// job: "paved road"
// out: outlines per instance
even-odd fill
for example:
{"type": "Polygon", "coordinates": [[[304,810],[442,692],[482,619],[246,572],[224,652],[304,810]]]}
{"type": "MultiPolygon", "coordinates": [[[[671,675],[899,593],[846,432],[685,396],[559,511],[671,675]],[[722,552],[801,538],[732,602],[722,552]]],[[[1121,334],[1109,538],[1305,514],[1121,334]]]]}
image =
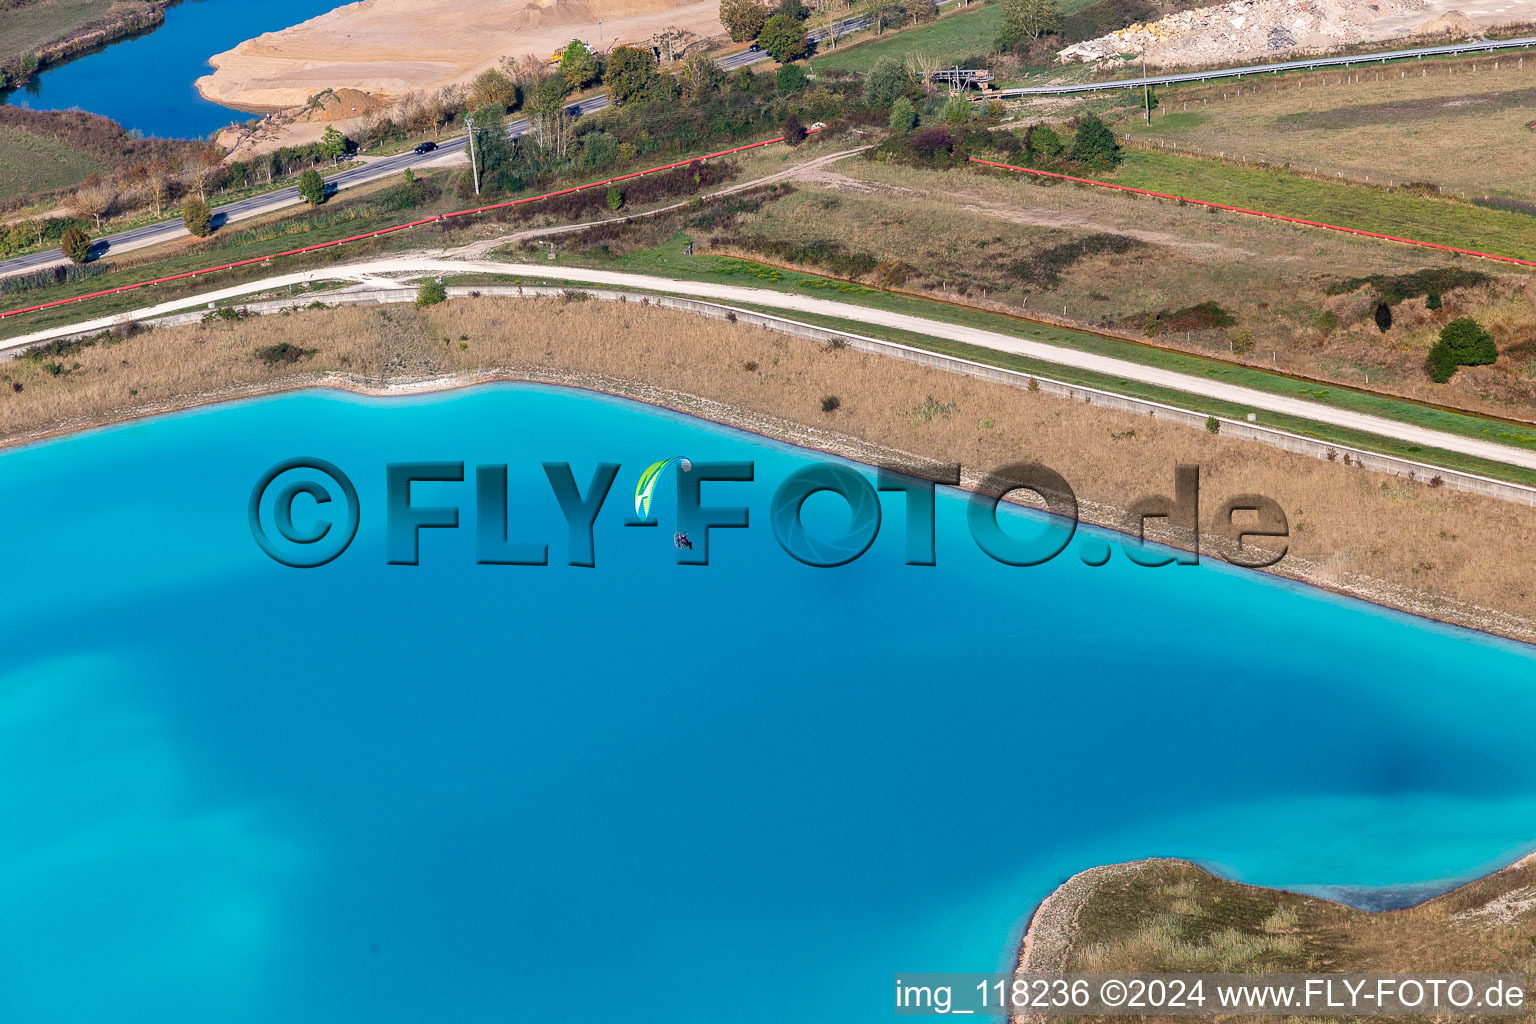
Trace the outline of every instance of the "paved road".
{"type": "MultiPolygon", "coordinates": [[[[384,178],[411,168],[454,162],[466,152],[467,134],[441,141],[436,152],[421,155],[412,151],[376,160],[326,178],[330,191],[384,178]]],[[[100,238],[93,248],[94,258],[131,251],[188,235],[178,219],[158,222],[100,238]]],[[[302,202],[295,187],[289,187],[215,207],[215,225],[231,223],[283,209],[302,202]]],[[[59,249],[52,250],[0,261],[0,277],[52,267],[68,262],[59,249]]],[[[768,59],[767,53],[747,50],[725,56],[717,62],[727,72],[768,59]]],[[[576,117],[602,109],[610,105],[606,95],[596,95],[567,107],[576,117]]],[[[870,25],[871,19],[860,16],[843,19],[836,24],[839,35],[870,25]]],[[[508,136],[515,138],[529,131],[528,119],[521,118],[507,123],[508,136]]],[[[830,36],[831,28],[820,28],[807,32],[810,39],[815,43],[830,36]]],[[[959,0],[938,0],[939,5],[954,3],[959,0]]]]}
{"type": "Polygon", "coordinates": [[[656,291],[828,316],[947,339],[1233,403],[1258,411],[1277,412],[1399,440],[1536,470],[1536,452],[1347,410],[1286,395],[1265,392],[1084,351],[950,323],[826,299],[742,286],[679,280],[630,273],[549,265],[420,257],[396,257],[282,275],[69,326],[50,329],[0,343],[0,353],[82,330],[101,330],[123,321],[148,319],[224,299],[296,285],[309,280],[376,280],[378,275],[403,274],[525,273],[530,277],[656,291]]]}
{"type": "Polygon", "coordinates": [[[1487,40],[1470,43],[1388,51],[1376,53],[1311,59],[1277,63],[1091,83],[1011,88],[979,95],[978,99],[987,99],[1044,95],[1058,95],[1201,81],[1289,71],[1385,62],[1395,60],[1521,48],[1536,45],[1536,36],[1506,40],[1487,40]]]}

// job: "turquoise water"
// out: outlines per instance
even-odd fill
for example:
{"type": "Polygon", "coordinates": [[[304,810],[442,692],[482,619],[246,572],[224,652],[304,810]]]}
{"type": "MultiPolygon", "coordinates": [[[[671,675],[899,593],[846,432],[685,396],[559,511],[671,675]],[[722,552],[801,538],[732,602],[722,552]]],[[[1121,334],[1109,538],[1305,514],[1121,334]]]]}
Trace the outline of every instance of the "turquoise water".
{"type": "Polygon", "coordinates": [[[0,101],[46,110],[77,108],[102,115],[147,135],[171,138],[200,138],[253,116],[208,101],[195,92],[193,81],[211,72],[206,59],[257,35],[287,27],[324,13],[338,5],[330,0],[187,0],[167,9],[164,25],[137,37],[119,41],[88,55],[42,72],[24,89],[0,95],[0,101]]]}
{"type": "MultiPolygon", "coordinates": [[[[510,386],[388,402],[307,392],[135,423],[0,455],[0,508],[6,509],[5,661],[0,675],[0,1016],[20,1021],[422,1022],[587,1021],[613,1013],[644,1021],[884,1021],[895,971],[991,971],[1007,961],[1025,915],[1066,874],[1099,863],[1149,855],[1197,857],[1247,881],[1287,886],[1443,883],[1508,861],[1536,839],[1535,661],[1526,649],[1215,566],[1087,569],[1071,552],[1038,569],[1008,569],[975,550],[956,494],[940,494],[937,568],[903,566],[903,506],[886,494],[884,528],[866,556],[840,570],[806,568],[779,550],[766,519],[773,488],[814,454],[634,404],[575,392],[510,386]],[[416,505],[460,505],[461,529],[423,531],[420,567],[386,566],[382,508],[386,461],[509,462],[514,534],[549,540],[549,568],[475,565],[473,484],[417,484],[416,505]],[[351,550],[320,570],[287,570],[256,550],[244,514],[251,486],[268,466],[296,454],[329,458],[357,481],[363,522],[351,550]],[[680,452],[696,460],[755,459],[754,483],[705,485],[706,503],[750,505],[753,527],[714,533],[710,567],[680,567],[659,531],[624,529],[626,494],[644,464],[680,452]],[[596,526],[596,569],[567,567],[564,523],[538,464],[569,460],[583,488],[596,461],[624,466],[596,526]]],[[[813,526],[836,513],[812,498],[813,526]]]]}

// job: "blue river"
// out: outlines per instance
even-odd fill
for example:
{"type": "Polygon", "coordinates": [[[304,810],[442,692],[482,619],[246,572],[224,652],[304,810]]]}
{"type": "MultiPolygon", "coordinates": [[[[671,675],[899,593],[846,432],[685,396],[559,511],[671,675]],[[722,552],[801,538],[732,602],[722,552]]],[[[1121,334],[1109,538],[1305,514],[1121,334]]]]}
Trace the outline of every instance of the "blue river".
{"type": "Polygon", "coordinates": [[[185,0],[167,9],[164,25],[141,35],[113,43],[97,51],[43,71],[24,89],[1,95],[7,103],[48,110],[77,108],[114,119],[125,127],[152,136],[171,138],[204,138],[233,122],[242,122],[254,116],[207,101],[192,86],[196,79],[211,72],[207,59],[262,33],[278,30],[323,14],[338,5],[332,0],[185,0]]]}
{"type": "MultiPolygon", "coordinates": [[[[0,1017],[58,1024],[506,1021],[884,1022],[896,972],[991,971],[1010,962],[1025,917],[1068,874],[1097,864],[1159,854],[1195,858],[1243,881],[1298,888],[1448,886],[1526,853],[1536,835],[1536,661],[1528,649],[1221,565],[1088,568],[1077,552],[1109,536],[1084,529],[1064,555],[1039,568],[1007,568],[976,549],[959,492],[939,492],[936,567],[905,566],[903,497],[884,493],[882,531],[864,557],[838,569],[811,569],[781,551],[766,514],[777,485],[822,455],[625,401],[554,388],[495,386],[436,396],[379,400],[310,391],[153,418],[0,454],[0,507],[6,510],[5,654],[0,684],[0,1017]],[[316,570],[285,568],[258,550],[246,514],[252,488],[270,466],[295,455],[326,458],[355,480],[362,516],[352,547],[316,570]],[[705,504],[749,507],[750,528],[712,531],[709,567],[681,566],[665,531],[625,528],[640,468],[672,455],[756,462],[753,482],[704,484],[705,504]],[[415,484],[413,506],[458,507],[460,528],[422,530],[419,566],[386,564],[385,464],[463,460],[468,480],[415,484]],[[508,535],[549,544],[548,567],[476,565],[475,465],[508,464],[508,535]],[[595,527],[595,568],[567,566],[567,530],[540,463],[569,462],[583,491],[598,462],[622,465],[595,527]]],[[[813,533],[847,518],[836,497],[818,494],[805,505],[813,533]]],[[[341,517],[300,496],[294,527],[341,517]]],[[[1032,513],[1006,511],[1005,529],[1022,536],[1045,528],[1032,513]]]]}

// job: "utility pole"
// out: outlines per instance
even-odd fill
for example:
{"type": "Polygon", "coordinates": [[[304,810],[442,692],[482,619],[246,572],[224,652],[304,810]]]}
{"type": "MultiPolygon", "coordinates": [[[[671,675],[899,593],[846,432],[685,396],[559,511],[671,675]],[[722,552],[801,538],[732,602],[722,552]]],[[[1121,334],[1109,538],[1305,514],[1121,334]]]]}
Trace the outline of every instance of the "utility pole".
{"type": "Polygon", "coordinates": [[[1149,84],[1147,80],[1146,45],[1144,42],[1142,50],[1142,62],[1144,93],[1145,116],[1147,126],[1151,126],[1149,84]]]}
{"type": "Polygon", "coordinates": [[[472,116],[467,116],[466,121],[468,132],[469,145],[472,164],[472,172],[475,190],[475,194],[479,196],[480,188],[475,147],[475,141],[474,124],[472,116]]]}

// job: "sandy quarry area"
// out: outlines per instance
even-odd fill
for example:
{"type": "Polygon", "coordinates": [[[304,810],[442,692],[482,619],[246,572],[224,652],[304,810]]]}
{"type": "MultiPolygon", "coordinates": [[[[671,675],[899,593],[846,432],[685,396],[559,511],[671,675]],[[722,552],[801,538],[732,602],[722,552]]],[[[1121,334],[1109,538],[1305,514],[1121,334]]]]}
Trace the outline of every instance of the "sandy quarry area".
{"type": "Polygon", "coordinates": [[[1113,64],[1145,54],[1149,66],[1199,66],[1278,59],[1284,56],[1416,35],[1474,35],[1491,26],[1536,20],[1536,0],[1368,0],[1233,0],[1216,6],[1181,11],[1155,22],[1134,26],[1060,50],[1060,60],[1113,64]]]}
{"type": "Polygon", "coordinates": [[[673,25],[706,36],[722,34],[716,0],[467,0],[360,0],[289,28],[256,37],[209,59],[215,72],[196,81],[198,90],[214,102],[257,113],[297,106],[323,90],[349,88],[389,98],[467,80],[507,56],[530,54],[546,56],[576,37],[597,46],[600,19],[602,44],[641,41],[673,25]]]}

